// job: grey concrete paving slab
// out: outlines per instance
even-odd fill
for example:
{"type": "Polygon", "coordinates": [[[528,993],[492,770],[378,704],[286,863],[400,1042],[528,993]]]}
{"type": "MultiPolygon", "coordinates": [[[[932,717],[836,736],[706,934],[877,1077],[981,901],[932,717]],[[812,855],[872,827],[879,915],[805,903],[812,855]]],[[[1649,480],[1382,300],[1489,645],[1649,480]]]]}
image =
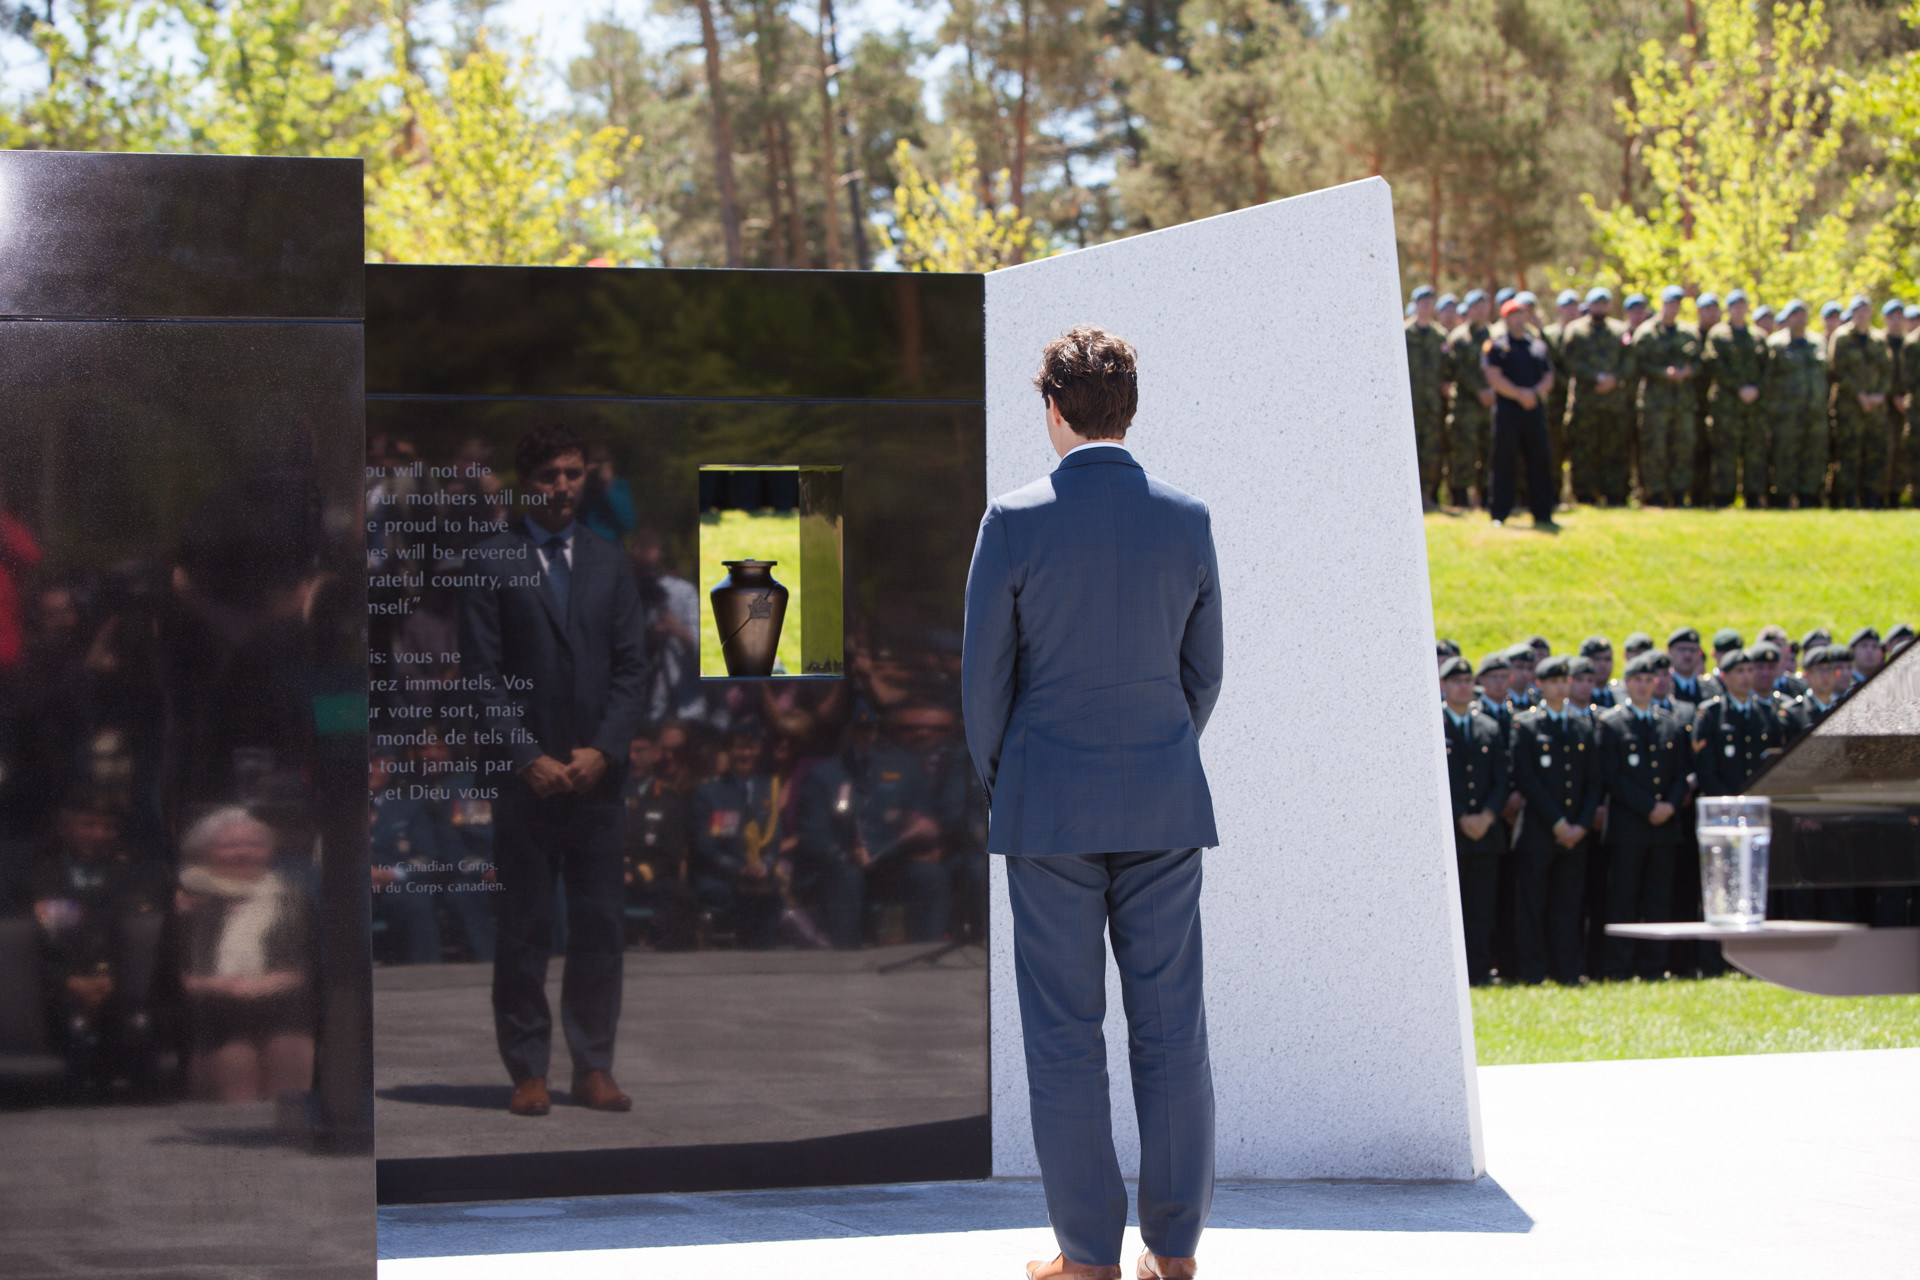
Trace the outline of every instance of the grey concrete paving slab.
{"type": "MultiPolygon", "coordinates": [[[[1502,1067],[1479,1071],[1491,1176],[1471,1184],[1268,1183],[1223,1185],[1201,1252],[1205,1277],[1380,1277],[1473,1280],[1689,1275],[1795,1280],[1824,1276],[1905,1277],[1920,1271],[1920,1049],[1502,1067]]],[[[907,1274],[921,1280],[1018,1276],[1021,1262],[1054,1252],[1037,1186],[1023,1181],[904,1187],[383,1209],[381,1280],[479,1280],[553,1273],[584,1280],[651,1274],[803,1280],[907,1274]]]]}

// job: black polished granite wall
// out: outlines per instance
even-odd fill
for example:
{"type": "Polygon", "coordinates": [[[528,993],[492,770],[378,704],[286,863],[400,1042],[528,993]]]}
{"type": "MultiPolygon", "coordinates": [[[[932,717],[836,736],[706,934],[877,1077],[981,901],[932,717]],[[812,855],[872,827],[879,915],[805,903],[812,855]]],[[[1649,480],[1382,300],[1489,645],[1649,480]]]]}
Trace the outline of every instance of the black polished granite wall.
{"type": "MultiPolygon", "coordinates": [[[[988,1174],[984,807],[962,742],[957,689],[964,578],[984,491],[983,322],[980,278],[851,273],[370,266],[367,271],[371,660],[389,682],[374,693],[375,1045],[380,1197],[383,1203],[983,1177],[988,1174]],[[635,1104],[620,1114],[576,1106],[564,1036],[554,1029],[550,1116],[508,1115],[512,1081],[496,1047],[493,968],[508,893],[526,893],[496,819],[516,783],[474,688],[473,584],[494,566],[483,543],[525,526],[515,448],[529,432],[559,426],[578,434],[589,450],[581,536],[607,541],[639,591],[647,652],[642,709],[628,759],[612,761],[621,808],[619,888],[589,889],[564,877],[547,978],[553,995],[575,936],[615,914],[622,981],[611,1073],[635,1104]],[[700,466],[841,466],[847,676],[801,680],[699,680],[698,636],[711,615],[698,559],[701,525],[700,466]]],[[[729,511],[742,555],[765,559],[782,521],[729,511]]]]}
{"type": "Polygon", "coordinates": [[[9,1276],[371,1277],[374,1273],[365,812],[362,289],[358,162],[0,152],[0,698],[0,1190],[0,1270],[9,1276]]]}

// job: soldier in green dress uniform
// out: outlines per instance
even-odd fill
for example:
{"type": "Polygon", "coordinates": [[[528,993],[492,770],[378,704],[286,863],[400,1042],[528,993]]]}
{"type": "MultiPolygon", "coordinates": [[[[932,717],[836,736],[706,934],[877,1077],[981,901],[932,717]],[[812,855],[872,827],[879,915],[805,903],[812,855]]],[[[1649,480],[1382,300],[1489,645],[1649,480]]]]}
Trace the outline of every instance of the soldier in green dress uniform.
{"type": "Polygon", "coordinates": [[[1695,300],[1695,327],[1701,342],[1701,366],[1693,382],[1695,397],[1695,434],[1690,501],[1695,507],[1705,507],[1712,501],[1713,431],[1709,398],[1710,387],[1705,367],[1707,335],[1723,319],[1720,296],[1711,290],[1700,293],[1695,300]]]}

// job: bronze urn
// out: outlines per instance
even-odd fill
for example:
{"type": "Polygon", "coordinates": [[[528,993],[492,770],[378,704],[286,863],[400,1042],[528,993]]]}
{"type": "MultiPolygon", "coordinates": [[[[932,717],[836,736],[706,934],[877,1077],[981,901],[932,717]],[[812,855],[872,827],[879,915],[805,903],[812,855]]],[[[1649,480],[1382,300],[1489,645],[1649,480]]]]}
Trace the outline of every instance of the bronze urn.
{"type": "Polygon", "coordinates": [[[790,591],[771,576],[771,568],[778,562],[754,560],[723,560],[730,574],[709,593],[729,677],[767,677],[772,673],[790,591]]]}

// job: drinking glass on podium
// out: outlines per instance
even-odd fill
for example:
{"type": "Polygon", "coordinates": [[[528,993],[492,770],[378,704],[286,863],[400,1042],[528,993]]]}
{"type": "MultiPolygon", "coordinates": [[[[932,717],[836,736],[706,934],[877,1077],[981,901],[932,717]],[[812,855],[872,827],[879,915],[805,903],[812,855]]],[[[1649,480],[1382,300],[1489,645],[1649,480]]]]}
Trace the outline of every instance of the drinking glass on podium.
{"type": "Polygon", "coordinates": [[[1769,798],[1761,796],[1702,797],[1696,804],[1704,919],[1710,925],[1749,927],[1765,923],[1771,831],[1769,798]]]}

